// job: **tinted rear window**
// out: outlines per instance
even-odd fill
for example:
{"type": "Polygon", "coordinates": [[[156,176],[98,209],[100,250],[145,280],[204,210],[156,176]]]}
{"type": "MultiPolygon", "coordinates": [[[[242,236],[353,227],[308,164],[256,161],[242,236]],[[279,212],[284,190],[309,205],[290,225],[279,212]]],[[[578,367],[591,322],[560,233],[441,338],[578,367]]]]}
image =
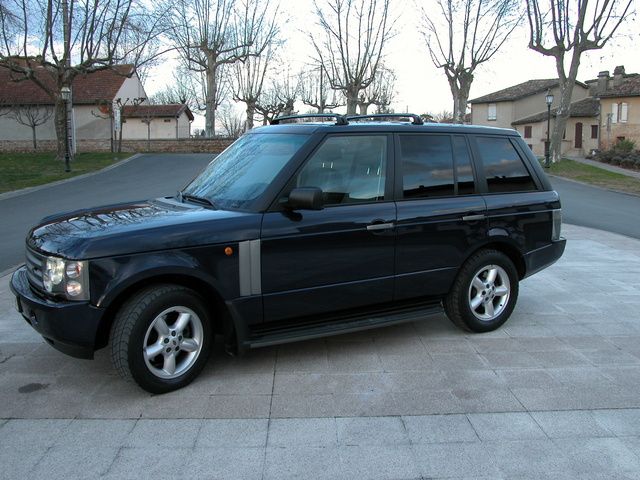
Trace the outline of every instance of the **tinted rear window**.
{"type": "Polygon", "coordinates": [[[508,138],[494,137],[477,137],[476,139],[490,193],[495,193],[519,191],[528,191],[537,189],[535,184],[523,161],[514,146],[508,138]]]}

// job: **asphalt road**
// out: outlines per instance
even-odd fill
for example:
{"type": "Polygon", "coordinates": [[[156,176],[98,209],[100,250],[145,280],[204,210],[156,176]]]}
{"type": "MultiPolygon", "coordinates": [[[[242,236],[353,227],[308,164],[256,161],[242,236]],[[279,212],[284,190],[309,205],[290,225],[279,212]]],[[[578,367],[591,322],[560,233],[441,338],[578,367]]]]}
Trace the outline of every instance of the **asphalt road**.
{"type": "Polygon", "coordinates": [[[594,228],[635,238],[640,240],[640,196],[626,194],[589,186],[584,184],[553,177],[550,182],[560,195],[563,209],[563,223],[594,228]]]}
{"type": "MultiPolygon", "coordinates": [[[[213,154],[174,155],[170,154],[145,154],[114,168],[84,178],[33,190],[23,194],[0,199],[0,274],[22,263],[24,256],[24,240],[30,228],[44,217],[51,214],[104,204],[141,200],[171,195],[182,188],[214,158],[213,154]]],[[[565,223],[599,229],[640,239],[640,197],[618,193],[552,177],[552,184],[559,193],[563,204],[563,219],[565,223]]]]}
{"type": "Polygon", "coordinates": [[[29,230],[44,217],[57,213],[106,204],[142,200],[173,195],[191,180],[214,158],[216,154],[143,154],[114,168],[79,179],[35,189],[23,194],[0,199],[0,274],[24,262],[24,240],[29,230]]]}

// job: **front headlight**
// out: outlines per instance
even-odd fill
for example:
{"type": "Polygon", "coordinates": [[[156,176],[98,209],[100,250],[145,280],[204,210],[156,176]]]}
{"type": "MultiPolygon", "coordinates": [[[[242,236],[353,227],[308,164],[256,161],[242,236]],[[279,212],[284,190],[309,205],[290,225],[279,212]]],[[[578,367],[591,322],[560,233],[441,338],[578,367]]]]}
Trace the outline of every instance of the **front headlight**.
{"type": "Polygon", "coordinates": [[[68,300],[89,300],[89,294],[88,271],[87,262],[71,260],[67,260],[55,257],[47,257],[44,262],[43,277],[43,285],[46,291],[52,294],[64,295],[68,300]]]}

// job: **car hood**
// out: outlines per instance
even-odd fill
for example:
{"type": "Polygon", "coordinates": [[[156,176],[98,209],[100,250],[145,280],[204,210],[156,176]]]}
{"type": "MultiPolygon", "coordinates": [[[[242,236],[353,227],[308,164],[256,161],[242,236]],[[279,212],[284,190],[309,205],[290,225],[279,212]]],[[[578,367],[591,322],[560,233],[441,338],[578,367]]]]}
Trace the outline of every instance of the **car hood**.
{"type": "Polygon", "coordinates": [[[84,210],[48,217],[31,230],[27,239],[28,247],[41,252],[79,260],[154,251],[242,241],[258,238],[261,215],[248,213],[218,210],[210,208],[181,203],[171,198],[160,198],[148,201],[113,205],[84,210]]]}

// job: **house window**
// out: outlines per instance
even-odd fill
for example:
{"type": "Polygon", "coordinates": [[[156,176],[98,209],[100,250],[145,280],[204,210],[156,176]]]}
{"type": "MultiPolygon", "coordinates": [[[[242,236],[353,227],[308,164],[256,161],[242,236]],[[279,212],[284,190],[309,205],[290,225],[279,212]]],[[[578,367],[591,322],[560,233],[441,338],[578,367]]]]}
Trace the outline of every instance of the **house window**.
{"type": "Polygon", "coordinates": [[[524,138],[532,138],[532,126],[525,126],[524,129],[524,138]]]}
{"type": "Polygon", "coordinates": [[[628,123],[628,103],[624,103],[616,104],[617,103],[612,104],[612,123],[628,123]]]}
{"type": "Polygon", "coordinates": [[[164,119],[164,123],[170,123],[171,121],[171,119],[164,119]]]}
{"type": "Polygon", "coordinates": [[[489,104],[488,107],[488,115],[487,119],[491,121],[492,120],[497,120],[497,105],[495,104],[489,104]]]}
{"type": "Polygon", "coordinates": [[[591,125],[591,134],[590,138],[593,139],[597,139],[598,137],[598,125],[591,125]]]}

